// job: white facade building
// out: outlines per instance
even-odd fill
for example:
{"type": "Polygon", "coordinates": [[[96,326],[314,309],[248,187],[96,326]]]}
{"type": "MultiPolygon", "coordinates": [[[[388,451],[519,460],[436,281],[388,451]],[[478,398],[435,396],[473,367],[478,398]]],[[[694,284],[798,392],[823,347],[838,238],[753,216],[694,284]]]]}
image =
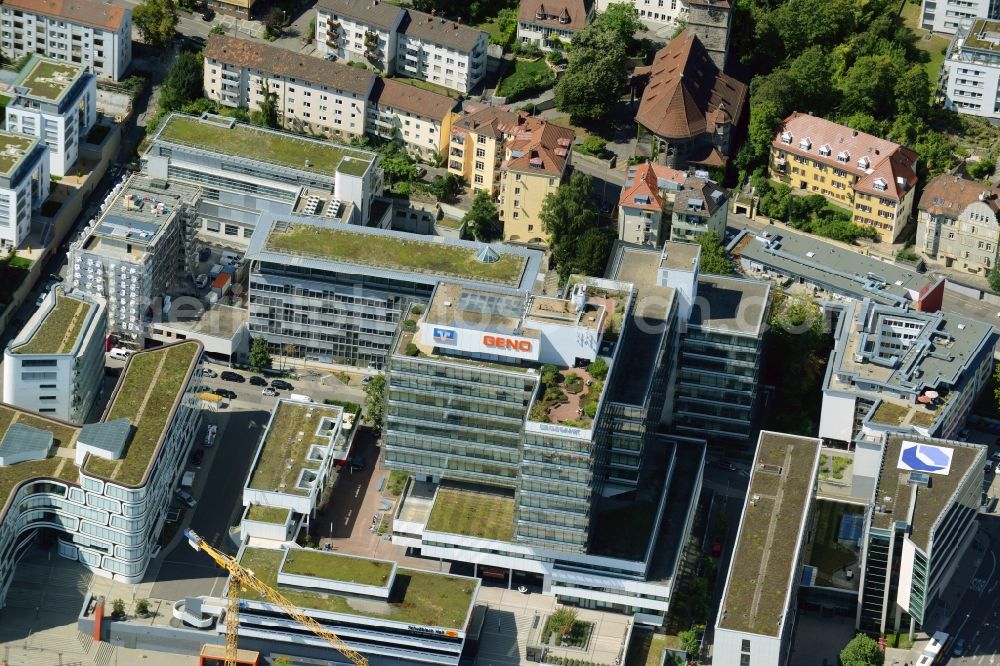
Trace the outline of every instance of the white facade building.
{"type": "Polygon", "coordinates": [[[121,80],[130,64],[132,55],[132,25],[130,9],[94,0],[77,0],[58,2],[43,0],[6,0],[0,8],[0,27],[2,35],[0,50],[4,56],[14,60],[28,54],[38,54],[69,63],[80,64],[98,77],[121,80]]]}
{"type": "Polygon", "coordinates": [[[44,58],[33,57],[22,69],[15,83],[4,92],[11,100],[6,109],[6,131],[34,136],[43,140],[48,147],[50,175],[62,177],[69,174],[78,157],[80,144],[96,122],[96,77],[80,66],[44,58]]]}
{"type": "Polygon", "coordinates": [[[32,212],[39,209],[48,196],[50,184],[48,149],[44,144],[34,137],[0,131],[0,248],[19,248],[30,233],[32,212]]]}
{"type": "Polygon", "coordinates": [[[959,113],[992,119],[1000,117],[1000,21],[981,18],[963,21],[955,33],[943,63],[943,80],[941,86],[945,97],[944,102],[946,107],[959,113]]]}
{"type": "Polygon", "coordinates": [[[47,293],[43,303],[5,350],[3,369],[3,402],[75,423],[84,423],[100,391],[103,380],[106,319],[104,303],[79,295],[66,295],[60,287],[47,293]],[[56,373],[55,379],[50,378],[51,371],[56,373]]]}
{"type": "Polygon", "coordinates": [[[920,25],[923,29],[938,33],[955,34],[964,22],[984,17],[992,19],[1000,17],[1000,3],[994,0],[922,0],[920,25]]]}
{"type": "MultiPolygon", "coordinates": [[[[629,4],[634,5],[639,13],[639,20],[654,30],[668,26],[677,26],[685,19],[688,13],[688,4],[682,0],[629,0],[629,4]]],[[[605,12],[610,4],[616,0],[597,0],[596,7],[598,14],[605,12]]]]}

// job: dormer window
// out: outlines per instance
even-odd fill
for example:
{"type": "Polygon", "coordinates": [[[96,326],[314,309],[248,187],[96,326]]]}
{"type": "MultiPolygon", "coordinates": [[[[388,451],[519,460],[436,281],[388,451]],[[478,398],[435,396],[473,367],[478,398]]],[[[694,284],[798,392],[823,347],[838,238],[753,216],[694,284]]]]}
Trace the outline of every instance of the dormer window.
{"type": "Polygon", "coordinates": [[[799,148],[803,150],[811,150],[811,140],[807,137],[800,140],[799,144],[799,148]]]}
{"type": "Polygon", "coordinates": [[[878,178],[873,182],[873,186],[876,190],[881,191],[887,191],[888,187],[887,182],[884,178],[878,178]]]}
{"type": "Polygon", "coordinates": [[[837,160],[838,162],[846,164],[849,161],[850,157],[849,153],[846,151],[842,151],[838,153],[837,160]]]}
{"type": "Polygon", "coordinates": [[[781,135],[781,142],[784,144],[791,144],[793,139],[791,132],[783,132],[781,135]]]}
{"type": "Polygon", "coordinates": [[[864,169],[868,169],[870,165],[870,161],[867,156],[863,156],[858,160],[857,164],[859,168],[864,169]]]}
{"type": "Polygon", "coordinates": [[[819,155],[827,157],[831,155],[831,148],[829,144],[825,144],[819,148],[819,155]]]}

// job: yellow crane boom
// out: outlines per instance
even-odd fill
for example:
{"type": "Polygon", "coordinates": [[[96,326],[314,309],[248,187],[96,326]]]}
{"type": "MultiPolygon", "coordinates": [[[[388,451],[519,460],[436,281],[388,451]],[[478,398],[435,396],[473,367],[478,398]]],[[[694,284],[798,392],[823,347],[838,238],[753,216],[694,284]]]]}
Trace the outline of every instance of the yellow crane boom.
{"type": "Polygon", "coordinates": [[[190,529],[185,529],[184,533],[193,549],[206,553],[222,568],[230,572],[231,580],[228,592],[228,601],[226,619],[226,666],[237,666],[237,648],[241,594],[244,589],[253,590],[278,607],[317,636],[323,639],[358,666],[368,666],[368,661],[364,656],[352,649],[334,633],[326,628],[304,613],[276,590],[259,580],[252,571],[242,566],[236,559],[217,550],[208,544],[196,533],[190,529]]]}

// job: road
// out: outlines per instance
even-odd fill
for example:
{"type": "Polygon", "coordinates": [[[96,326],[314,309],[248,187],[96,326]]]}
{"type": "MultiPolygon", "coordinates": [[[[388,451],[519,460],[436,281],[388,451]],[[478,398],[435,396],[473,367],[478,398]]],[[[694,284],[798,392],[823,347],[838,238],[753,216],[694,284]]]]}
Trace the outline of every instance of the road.
{"type": "Polygon", "coordinates": [[[982,557],[982,562],[971,583],[970,587],[959,604],[946,630],[954,639],[963,638],[966,642],[965,656],[952,658],[946,662],[952,666],[980,666],[1000,664],[1000,594],[996,593],[1000,585],[1000,568],[995,550],[1000,541],[1000,515],[981,515],[980,519],[980,534],[989,537],[989,545],[985,547],[982,557]]]}

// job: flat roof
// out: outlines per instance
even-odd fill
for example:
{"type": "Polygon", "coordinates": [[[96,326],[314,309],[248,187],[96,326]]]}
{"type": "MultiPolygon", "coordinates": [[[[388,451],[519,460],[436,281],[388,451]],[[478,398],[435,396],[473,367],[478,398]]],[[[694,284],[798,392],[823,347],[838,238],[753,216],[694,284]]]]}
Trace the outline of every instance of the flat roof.
{"type": "Polygon", "coordinates": [[[425,529],[435,531],[508,542],[513,541],[514,531],[515,500],[513,496],[499,492],[492,488],[483,488],[461,485],[439,486],[425,529]]]}
{"type": "Polygon", "coordinates": [[[259,128],[243,123],[236,123],[230,118],[211,116],[203,118],[175,113],[169,116],[156,136],[158,140],[261,162],[266,162],[290,168],[333,176],[339,171],[356,176],[362,176],[377,157],[374,153],[327,141],[300,136],[289,132],[259,128]]]}
{"type": "Polygon", "coordinates": [[[817,472],[821,443],[819,439],[761,431],[751,474],[749,488],[740,523],[735,550],[728,574],[717,627],[727,630],[771,636],[779,636],[793,588],[798,585],[798,560],[817,472]]]}
{"type": "MultiPolygon", "coordinates": [[[[284,556],[284,550],[256,548],[245,548],[239,558],[240,563],[253,571],[257,578],[267,585],[276,589],[291,602],[301,608],[428,626],[460,630],[464,629],[476,598],[479,583],[477,579],[409,569],[398,568],[387,603],[372,598],[333,593],[326,589],[315,591],[279,585],[277,579],[279,567],[284,556]]],[[[245,590],[242,595],[245,600],[269,603],[267,599],[252,590],[245,590]]]]}
{"type": "Polygon", "coordinates": [[[770,283],[761,281],[710,275],[700,275],[697,284],[697,294],[691,310],[690,325],[715,330],[722,330],[751,335],[761,335],[764,323],[764,317],[769,296],[770,283]]]}
{"type": "Polygon", "coordinates": [[[1000,21],[981,18],[974,19],[974,21],[965,40],[964,47],[993,52],[1000,52],[1000,21]]]}
{"type": "Polygon", "coordinates": [[[29,338],[23,343],[11,348],[11,352],[17,354],[63,354],[72,352],[84,331],[84,327],[96,305],[92,302],[64,294],[62,289],[52,289],[54,302],[51,308],[43,312],[29,338]]]}
{"type": "Polygon", "coordinates": [[[53,60],[37,56],[33,56],[23,68],[14,85],[26,89],[28,97],[46,102],[57,103],[72,87],[76,80],[85,74],[84,66],[62,61],[53,60]]]}
{"type": "Polygon", "coordinates": [[[0,175],[10,176],[24,159],[30,155],[38,141],[35,137],[0,131],[0,175]]]}
{"type": "Polygon", "coordinates": [[[135,353],[131,356],[102,419],[105,423],[120,418],[127,418],[134,428],[131,440],[123,457],[115,461],[88,455],[83,470],[88,474],[129,486],[136,486],[141,483],[148,470],[175,410],[180,404],[192,373],[199,361],[202,346],[199,342],[187,341],[135,353]]]}
{"type": "Polygon", "coordinates": [[[872,513],[872,528],[888,530],[897,522],[907,523],[910,527],[909,539],[920,549],[927,552],[934,524],[948,509],[956,492],[970,474],[978,474],[981,480],[986,457],[986,448],[981,445],[906,435],[893,434],[888,437],[883,458],[883,463],[874,494],[875,509],[872,513]],[[905,443],[922,443],[951,451],[951,462],[947,474],[928,473],[929,485],[911,485],[912,470],[899,468],[900,456],[905,443]]]}
{"type": "Polygon", "coordinates": [[[693,270],[694,261],[700,258],[701,246],[695,243],[676,241],[668,241],[664,246],[664,250],[660,266],[664,268],[678,270],[693,270]]]}
{"type": "Polygon", "coordinates": [[[390,581],[394,566],[392,561],[378,560],[318,550],[297,548],[288,550],[281,567],[281,573],[318,578],[326,580],[378,587],[385,587],[390,581]]]}
{"type": "Polygon", "coordinates": [[[251,504],[246,515],[247,520],[273,524],[285,524],[291,509],[281,507],[277,507],[265,506],[257,504],[251,504]]]}
{"type": "Polygon", "coordinates": [[[316,435],[324,417],[335,421],[341,417],[343,409],[339,406],[297,402],[281,398],[272,413],[262,440],[256,462],[247,486],[252,489],[296,495],[309,495],[310,489],[297,486],[302,470],[319,470],[322,464],[321,460],[310,459],[309,455],[313,446],[318,446],[325,450],[330,444],[329,434],[322,436],[316,435]]]}

